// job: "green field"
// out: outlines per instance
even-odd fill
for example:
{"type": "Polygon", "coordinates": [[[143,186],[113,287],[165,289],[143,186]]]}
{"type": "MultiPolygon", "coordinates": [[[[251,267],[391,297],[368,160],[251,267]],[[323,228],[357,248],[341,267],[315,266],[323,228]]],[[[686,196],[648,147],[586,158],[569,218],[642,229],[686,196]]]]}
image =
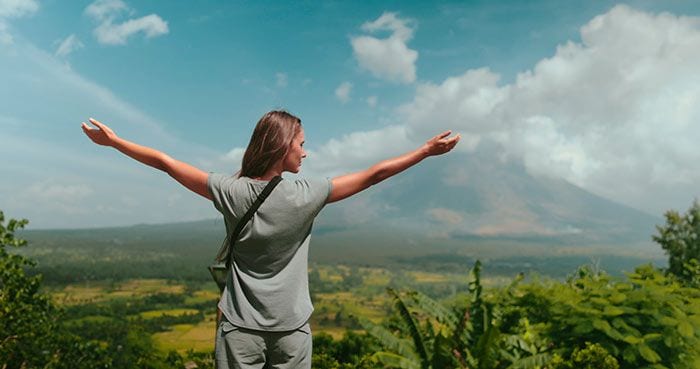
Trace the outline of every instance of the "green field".
{"type": "MultiPolygon", "coordinates": [[[[50,286],[49,291],[54,301],[60,305],[78,310],[82,307],[90,311],[115,304],[123,303],[137,310],[128,314],[127,319],[159,320],[165,323],[165,329],[151,333],[157,347],[164,352],[172,350],[183,353],[189,350],[207,352],[213,351],[213,339],[215,332],[215,308],[219,295],[218,290],[212,282],[188,284],[161,279],[130,279],[118,282],[104,281],[94,281],[50,286]],[[184,319],[188,317],[193,321],[186,323],[179,322],[177,318],[184,319]]],[[[391,302],[384,290],[387,286],[402,283],[430,290],[437,287],[450,288],[454,291],[465,289],[468,282],[466,275],[415,271],[391,271],[385,268],[359,267],[344,265],[313,265],[309,271],[312,277],[310,283],[315,309],[310,322],[314,334],[326,333],[339,340],[347,330],[361,331],[357,319],[366,319],[379,323],[391,310],[391,302]]],[[[73,323],[88,323],[107,322],[114,317],[93,314],[73,317],[73,323]]]]}
{"type": "Polygon", "coordinates": [[[169,331],[156,333],[152,336],[157,343],[157,347],[163,351],[167,351],[174,350],[183,353],[189,350],[205,352],[209,352],[214,350],[214,339],[216,327],[216,315],[210,315],[205,318],[205,320],[197,324],[183,324],[173,325],[169,331]]]}

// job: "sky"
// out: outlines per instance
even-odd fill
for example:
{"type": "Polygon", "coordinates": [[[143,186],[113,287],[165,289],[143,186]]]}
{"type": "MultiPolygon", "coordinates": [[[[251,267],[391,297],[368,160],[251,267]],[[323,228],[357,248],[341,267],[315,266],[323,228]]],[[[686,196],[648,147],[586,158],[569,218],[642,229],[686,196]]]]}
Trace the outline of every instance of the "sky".
{"type": "Polygon", "coordinates": [[[235,173],[255,123],[267,110],[283,108],[303,119],[308,155],[300,175],[330,177],[365,168],[378,161],[416,148],[436,134],[450,128],[464,137],[451,155],[469,156],[486,146],[500,148],[493,160],[521,162],[532,175],[561,178],[592,193],[656,216],[671,208],[685,211],[699,194],[700,172],[700,4],[696,1],[613,1],[305,2],[134,1],[124,0],[72,1],[0,0],[0,155],[4,158],[0,173],[0,208],[7,217],[30,219],[30,228],[79,228],[198,220],[219,216],[208,201],[193,195],[163,174],[134,162],[114,150],[93,145],[81,132],[79,123],[93,117],[107,124],[122,137],[158,149],[209,172],[235,173]]]}

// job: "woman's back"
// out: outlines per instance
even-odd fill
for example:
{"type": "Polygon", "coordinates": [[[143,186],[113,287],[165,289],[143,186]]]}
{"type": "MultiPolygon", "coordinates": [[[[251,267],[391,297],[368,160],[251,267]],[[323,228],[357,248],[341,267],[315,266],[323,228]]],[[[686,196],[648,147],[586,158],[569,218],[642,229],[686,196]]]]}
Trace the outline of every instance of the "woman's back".
{"type": "MultiPolygon", "coordinates": [[[[314,219],[323,207],[331,191],[331,184],[329,179],[295,180],[284,180],[278,184],[241,232],[234,245],[233,252],[233,267],[219,306],[227,319],[236,326],[265,331],[282,331],[295,329],[307,321],[313,309],[308,292],[307,264],[311,227],[314,219]]],[[[228,235],[255,200],[268,182],[244,177],[237,178],[218,174],[211,174],[207,184],[215,206],[224,216],[228,235]]]]}

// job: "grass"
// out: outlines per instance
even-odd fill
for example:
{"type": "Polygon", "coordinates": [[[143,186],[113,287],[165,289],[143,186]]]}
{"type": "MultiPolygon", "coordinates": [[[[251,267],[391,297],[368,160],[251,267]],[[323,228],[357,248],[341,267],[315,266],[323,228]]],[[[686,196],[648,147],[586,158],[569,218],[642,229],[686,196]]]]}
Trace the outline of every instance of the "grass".
{"type": "Polygon", "coordinates": [[[196,291],[190,296],[186,297],[185,301],[185,305],[192,305],[205,302],[212,301],[215,305],[220,297],[220,295],[217,288],[216,290],[200,290],[196,291]]]}
{"type": "Polygon", "coordinates": [[[313,321],[320,322],[324,317],[328,320],[333,320],[338,312],[342,312],[346,316],[364,317],[376,322],[380,321],[385,315],[385,306],[389,299],[383,294],[370,297],[359,297],[351,292],[336,292],[334,293],[322,293],[316,294],[315,313],[312,317],[313,321]]]}
{"type": "MultiPolygon", "coordinates": [[[[328,334],[335,340],[341,340],[346,333],[347,329],[343,327],[316,327],[312,326],[312,334],[316,335],[322,333],[328,334]]],[[[359,330],[355,330],[355,332],[362,332],[359,330]]]]}
{"type": "Polygon", "coordinates": [[[407,273],[413,278],[416,283],[442,283],[449,282],[450,280],[447,275],[443,274],[433,273],[418,271],[412,271],[407,273]]]}
{"type": "Polygon", "coordinates": [[[167,352],[168,351],[174,350],[182,354],[191,349],[200,352],[209,352],[214,350],[214,340],[216,328],[216,315],[208,315],[204,321],[195,325],[191,324],[182,324],[171,326],[171,331],[156,333],[152,336],[160,350],[167,352]]]}
{"type": "Polygon", "coordinates": [[[61,305],[75,305],[84,304],[106,300],[104,287],[96,286],[92,282],[93,286],[87,285],[82,286],[80,285],[68,285],[59,291],[55,291],[51,293],[54,302],[61,305]]]}
{"type": "Polygon", "coordinates": [[[196,314],[200,311],[196,309],[179,308],[177,309],[166,309],[146,311],[142,312],[138,315],[142,317],[142,318],[147,319],[155,318],[163,316],[178,316],[196,314]]]}
{"type": "Polygon", "coordinates": [[[61,289],[49,291],[53,299],[57,304],[66,306],[100,302],[123,298],[136,298],[159,293],[165,293],[180,294],[185,292],[185,286],[181,284],[174,284],[164,279],[133,279],[114,285],[107,282],[87,282],[65,286],[61,289]]]}
{"type": "Polygon", "coordinates": [[[118,285],[115,290],[110,292],[110,295],[117,297],[126,297],[141,296],[159,293],[166,293],[179,294],[185,292],[185,286],[181,284],[175,284],[169,283],[169,281],[165,279],[132,279],[118,285]]]}

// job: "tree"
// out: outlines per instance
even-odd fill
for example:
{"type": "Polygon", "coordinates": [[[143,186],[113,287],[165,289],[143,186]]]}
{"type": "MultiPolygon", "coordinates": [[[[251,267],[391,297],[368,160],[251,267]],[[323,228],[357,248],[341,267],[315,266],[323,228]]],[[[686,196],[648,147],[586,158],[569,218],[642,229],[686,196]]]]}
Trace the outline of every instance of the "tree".
{"type": "Polygon", "coordinates": [[[674,210],[670,210],[665,213],[666,225],[656,227],[658,234],[652,236],[653,240],[659,244],[665,250],[669,257],[669,267],[668,271],[687,283],[700,286],[700,204],[696,199],[686,214],[681,214],[674,210]]]}
{"type": "Polygon", "coordinates": [[[4,213],[0,211],[0,362],[10,368],[26,366],[31,366],[42,358],[44,349],[40,348],[42,339],[53,330],[54,326],[51,316],[56,312],[48,297],[39,293],[40,276],[28,276],[24,270],[35,265],[33,261],[24,256],[9,252],[7,248],[19,248],[26,245],[26,241],[15,237],[15,232],[25,226],[29,221],[11,219],[5,224],[4,213]]]}
{"type": "Polygon", "coordinates": [[[49,296],[40,292],[41,282],[41,275],[30,276],[26,271],[35,266],[35,262],[24,256],[14,253],[8,252],[8,248],[20,248],[27,244],[26,240],[15,238],[15,232],[25,226],[29,221],[11,219],[5,224],[4,212],[0,211],[0,367],[5,369],[22,368],[95,368],[109,366],[110,360],[97,342],[83,340],[79,337],[67,333],[59,324],[59,310],[51,301],[49,296]]]}
{"type": "MultiPolygon", "coordinates": [[[[449,308],[417,291],[410,291],[402,293],[392,289],[387,289],[400,319],[396,327],[388,328],[364,320],[365,329],[383,345],[385,350],[375,353],[374,358],[386,367],[423,369],[456,368],[484,369],[491,368],[531,368],[542,366],[550,357],[549,353],[543,352],[542,346],[518,335],[501,332],[501,307],[485,300],[480,278],[481,264],[478,260],[471,272],[471,282],[469,288],[469,305],[464,307],[449,308]]],[[[522,276],[518,276],[505,292],[508,293],[522,280],[522,276]]]]}

